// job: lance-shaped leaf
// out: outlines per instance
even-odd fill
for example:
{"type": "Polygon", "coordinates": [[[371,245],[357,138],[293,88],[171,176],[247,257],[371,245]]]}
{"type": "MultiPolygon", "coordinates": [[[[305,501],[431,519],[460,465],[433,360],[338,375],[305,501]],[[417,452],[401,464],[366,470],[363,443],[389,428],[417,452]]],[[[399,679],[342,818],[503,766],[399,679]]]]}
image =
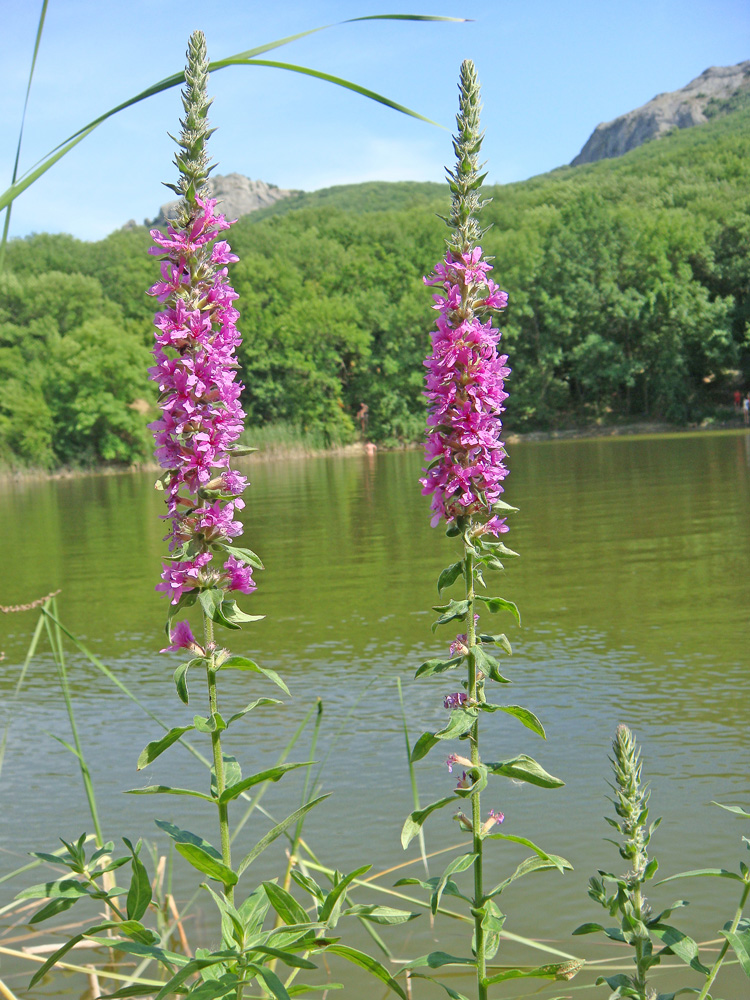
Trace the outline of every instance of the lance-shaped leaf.
{"type": "Polygon", "coordinates": [[[268,881],[262,883],[264,889],[273,908],[286,925],[294,925],[303,924],[310,920],[308,914],[298,901],[286,890],[272,882],[268,881]]]}
{"type": "Polygon", "coordinates": [[[508,968],[484,979],[484,984],[488,985],[509,980],[523,978],[540,978],[561,981],[567,981],[574,977],[583,966],[584,961],[575,959],[560,963],[534,968],[508,968]]]}
{"type": "Polygon", "coordinates": [[[554,788],[563,786],[564,782],[545,771],[538,762],[524,754],[522,754],[507,761],[486,764],[487,770],[491,773],[526,782],[545,788],[554,788]]]}
{"type": "Polygon", "coordinates": [[[152,898],[151,886],[147,871],[139,856],[140,841],[135,849],[127,838],[122,838],[132,856],[132,874],[126,902],[126,913],[129,921],[140,921],[148,908],[152,898]]]}
{"type": "Polygon", "coordinates": [[[161,794],[166,794],[182,796],[190,796],[200,798],[212,802],[216,801],[213,797],[201,792],[195,790],[176,788],[164,785],[153,785],[140,788],[126,790],[126,794],[140,795],[161,794]]]}
{"type": "Polygon", "coordinates": [[[32,978],[29,984],[29,989],[33,988],[62,957],[86,937],[99,932],[117,926],[113,921],[107,921],[93,926],[78,934],[73,936],[51,955],[37,971],[32,978]]]}
{"type": "Polygon", "coordinates": [[[485,836],[485,839],[501,840],[519,844],[529,848],[541,859],[557,868],[562,872],[566,869],[572,869],[568,863],[554,855],[550,855],[533,842],[527,838],[515,835],[502,833],[490,833],[485,836]]]}
{"type": "Polygon", "coordinates": [[[242,860],[238,868],[238,874],[241,876],[248,866],[279,836],[291,825],[296,823],[311,809],[328,797],[329,792],[306,803],[269,831],[242,860]]]}
{"type": "Polygon", "coordinates": [[[446,984],[441,982],[433,977],[418,973],[411,973],[409,978],[417,978],[430,981],[442,987],[451,999],[452,1000],[469,1000],[466,996],[446,984]]]}
{"type": "Polygon", "coordinates": [[[417,918],[420,914],[418,913],[375,904],[356,904],[343,911],[344,916],[354,916],[375,923],[385,925],[399,925],[417,918]]]}
{"type": "Polygon", "coordinates": [[[423,808],[413,811],[406,820],[403,826],[401,836],[402,847],[405,849],[411,841],[418,833],[423,824],[429,815],[436,810],[441,808],[450,803],[455,803],[456,799],[454,795],[442,798],[423,808]]]}
{"type": "Polygon", "coordinates": [[[515,717],[527,728],[546,739],[545,731],[539,719],[530,711],[522,707],[513,705],[501,706],[484,702],[478,706],[480,710],[487,712],[493,712],[500,711],[506,713],[515,717]]]}
{"type": "Polygon", "coordinates": [[[349,873],[345,876],[340,877],[326,897],[318,912],[318,920],[322,923],[328,923],[331,927],[336,925],[346,891],[355,879],[369,871],[372,865],[365,865],[349,873]]]}
{"type": "Polygon", "coordinates": [[[697,877],[715,877],[724,878],[740,882],[744,881],[739,874],[724,869],[710,868],[691,870],[673,875],[658,881],[655,885],[660,885],[680,878],[697,877]]]}
{"type": "Polygon", "coordinates": [[[477,671],[481,671],[486,676],[499,683],[510,683],[510,681],[500,673],[498,661],[487,653],[481,645],[477,644],[470,648],[469,656],[473,659],[477,671]]]}
{"type": "Polygon", "coordinates": [[[424,676],[429,676],[457,668],[463,662],[464,656],[457,656],[446,660],[439,658],[433,658],[422,663],[415,673],[415,677],[424,676]]]}
{"type": "MultiPolygon", "coordinates": [[[[395,887],[407,885],[419,885],[427,892],[432,893],[437,885],[439,878],[435,876],[425,881],[414,877],[407,877],[400,879],[394,883],[395,887]]],[[[459,890],[456,884],[452,880],[448,880],[443,891],[443,895],[454,896],[465,900],[471,903],[471,899],[459,890]]]]}
{"type": "Polygon", "coordinates": [[[237,628],[242,623],[259,621],[264,619],[265,615],[248,615],[242,611],[234,600],[223,600],[221,607],[221,612],[223,620],[223,625],[229,623],[229,627],[237,628]]]}
{"type": "Polygon", "coordinates": [[[710,974],[710,970],[700,962],[698,946],[692,938],[672,926],[664,924],[652,924],[648,927],[653,935],[663,942],[664,946],[696,971],[706,976],[710,974]]]}
{"type": "Polygon", "coordinates": [[[241,710],[231,716],[227,722],[227,727],[236,721],[242,718],[257,707],[262,706],[281,704],[280,700],[273,698],[267,698],[263,697],[255,700],[247,705],[241,710]]]}
{"type": "Polygon", "coordinates": [[[238,874],[221,861],[217,859],[202,848],[190,843],[184,843],[176,842],[175,846],[177,851],[195,868],[202,873],[226,886],[233,886],[238,880],[238,874]]]}
{"type": "Polygon", "coordinates": [[[441,951],[436,951],[416,959],[409,962],[404,968],[409,969],[425,966],[432,968],[439,968],[448,965],[455,965],[476,966],[476,960],[473,958],[458,957],[441,951]]]}
{"type": "Polygon", "coordinates": [[[54,916],[71,908],[77,903],[81,896],[76,896],[72,897],[60,897],[53,899],[31,917],[28,924],[38,924],[54,916]]]}
{"type": "Polygon", "coordinates": [[[431,913],[436,914],[445,887],[451,875],[465,871],[474,864],[478,856],[476,853],[467,853],[456,858],[448,865],[436,885],[431,896],[430,903],[431,913]]]}
{"type": "Polygon", "coordinates": [[[269,668],[261,667],[254,661],[246,657],[237,655],[233,655],[224,660],[220,665],[220,669],[232,669],[250,671],[259,673],[265,676],[284,691],[288,696],[290,693],[288,687],[276,671],[269,668]]]}
{"type": "Polygon", "coordinates": [[[711,802],[713,804],[731,813],[744,817],[750,818],[750,812],[747,811],[739,805],[726,805],[713,801],[711,802]]]}
{"type": "Polygon", "coordinates": [[[226,788],[218,801],[222,804],[231,801],[248,789],[261,782],[270,781],[277,782],[285,773],[298,768],[311,766],[315,761],[291,763],[276,766],[248,777],[237,783],[226,788]]]}
{"type": "Polygon", "coordinates": [[[222,545],[221,548],[236,559],[258,570],[263,570],[264,566],[260,558],[251,549],[230,545],[222,545]]]}
{"type": "Polygon", "coordinates": [[[77,899],[83,896],[91,896],[91,891],[85,884],[74,879],[66,878],[35,885],[23,890],[16,895],[15,899],[30,899],[41,898],[57,899],[61,898],[68,899],[77,899]]]}
{"type": "Polygon", "coordinates": [[[406,995],[401,987],[391,976],[382,964],[370,956],[351,947],[339,944],[332,944],[327,949],[327,954],[333,953],[364,969],[384,983],[403,1000],[407,1000],[406,995]]]}
{"type": "Polygon", "coordinates": [[[195,725],[190,725],[183,727],[176,727],[168,731],[167,734],[160,739],[149,743],[141,753],[137,762],[137,771],[145,768],[186,733],[194,729],[195,725]]]}
{"type": "Polygon", "coordinates": [[[197,957],[187,962],[162,988],[156,995],[155,1000],[164,1000],[184,991],[177,989],[194,974],[215,965],[219,965],[238,958],[237,953],[232,951],[218,951],[198,958],[197,957]]]}
{"type": "Polygon", "coordinates": [[[726,938],[736,955],[745,974],[750,978],[750,919],[746,918],[741,918],[735,931],[731,931],[731,924],[727,925],[720,933],[726,938]]]}
{"type": "Polygon", "coordinates": [[[459,560],[443,570],[438,578],[437,587],[439,593],[453,584],[463,574],[464,562],[459,560]]]}
{"type": "Polygon", "coordinates": [[[499,597],[490,597],[478,595],[475,599],[484,603],[490,613],[496,613],[500,611],[507,611],[513,615],[519,625],[521,624],[520,613],[516,604],[512,602],[499,597]]]}
{"type": "Polygon", "coordinates": [[[497,896],[513,882],[525,875],[530,875],[534,872],[543,872],[555,868],[559,871],[567,870],[572,872],[573,868],[570,862],[556,854],[550,854],[545,858],[536,855],[521,862],[514,872],[487,893],[488,897],[497,896]]]}
{"type": "Polygon", "coordinates": [[[501,634],[481,633],[478,637],[481,643],[493,644],[503,649],[508,655],[512,655],[512,648],[510,642],[505,634],[501,634]]]}
{"type": "Polygon", "coordinates": [[[473,726],[477,718],[477,708],[459,708],[452,711],[448,724],[441,730],[433,734],[425,733],[418,739],[412,751],[411,758],[412,762],[422,759],[439,741],[448,739],[457,738],[468,732],[473,726]]]}
{"type": "Polygon", "coordinates": [[[457,601],[452,599],[447,605],[433,606],[433,610],[440,612],[440,617],[431,625],[433,633],[439,625],[448,623],[454,620],[464,620],[468,610],[468,600],[457,601]]]}

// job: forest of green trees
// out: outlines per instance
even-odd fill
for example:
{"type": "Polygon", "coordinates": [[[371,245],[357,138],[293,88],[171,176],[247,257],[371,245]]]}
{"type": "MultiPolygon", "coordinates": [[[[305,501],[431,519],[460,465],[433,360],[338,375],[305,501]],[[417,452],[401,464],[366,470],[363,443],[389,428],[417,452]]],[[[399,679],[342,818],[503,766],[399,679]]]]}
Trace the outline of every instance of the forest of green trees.
{"type": "MultiPolygon", "coordinates": [[[[512,369],[507,424],[514,431],[655,419],[684,424],[716,419],[730,412],[733,389],[750,389],[750,106],[650,143],[617,160],[557,170],[522,183],[487,188],[485,251],[494,256],[495,278],[511,301],[499,320],[512,369]]],[[[443,252],[448,192],[442,184],[370,183],[299,195],[240,220],[229,235],[240,260],[231,273],[240,297],[244,402],[250,428],[283,423],[339,441],[355,436],[355,415],[362,401],[370,407],[369,437],[385,444],[419,439],[423,430],[422,371],[432,322],[431,293],[421,282],[443,252]]],[[[39,234],[10,242],[0,290],[0,464],[6,467],[142,461],[151,453],[147,424],[155,413],[155,394],[148,377],[154,303],[144,292],[159,277],[146,228],[117,231],[98,244],[62,235],[39,234]]]]}

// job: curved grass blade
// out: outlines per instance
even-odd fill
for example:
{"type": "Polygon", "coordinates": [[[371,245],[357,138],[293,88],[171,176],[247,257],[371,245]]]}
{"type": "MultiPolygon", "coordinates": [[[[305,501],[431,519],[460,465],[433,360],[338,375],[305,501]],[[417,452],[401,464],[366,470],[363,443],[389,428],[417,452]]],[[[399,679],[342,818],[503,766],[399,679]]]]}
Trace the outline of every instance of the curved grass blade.
{"type": "MultiPolygon", "coordinates": [[[[26,116],[32,82],[40,43],[43,31],[47,8],[48,0],[43,0],[30,69],[19,132],[11,183],[15,184],[18,173],[18,169],[26,116]]],[[[7,242],[10,222],[12,205],[9,204],[6,211],[2,236],[0,243],[0,273],[3,269],[5,253],[7,242]]]]}
{"type": "MultiPolygon", "coordinates": [[[[112,116],[148,98],[185,82],[184,71],[165,78],[99,116],[77,131],[55,147],[18,180],[14,180],[10,187],[0,195],[0,210],[9,204],[97,127],[112,116]]],[[[288,64],[257,60],[255,56],[279,47],[297,39],[335,25],[327,25],[295,35],[290,36],[209,64],[209,72],[216,72],[230,65],[263,65],[287,69],[320,78],[352,90],[408,115],[432,124],[437,123],[374,92],[336,77],[303,67],[288,64]]],[[[430,20],[440,21],[449,20],[461,22],[466,19],[408,15],[375,15],[370,17],[357,18],[352,21],[382,19],[423,21],[430,20]]]]}

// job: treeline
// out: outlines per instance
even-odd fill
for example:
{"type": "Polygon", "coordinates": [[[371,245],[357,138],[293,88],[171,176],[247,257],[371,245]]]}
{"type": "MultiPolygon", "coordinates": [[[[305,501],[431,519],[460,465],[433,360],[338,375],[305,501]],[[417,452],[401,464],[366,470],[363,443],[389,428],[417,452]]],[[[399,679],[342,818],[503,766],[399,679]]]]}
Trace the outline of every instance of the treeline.
{"type": "MultiPolygon", "coordinates": [[[[722,415],[735,387],[750,388],[750,190],[750,109],[744,109],[647,145],[618,160],[558,170],[523,183],[487,189],[494,202],[484,210],[485,249],[495,257],[495,278],[511,297],[500,321],[513,372],[507,422],[515,430],[650,418],[685,423],[722,415]]],[[[231,275],[240,296],[244,401],[250,428],[282,422],[336,441],[353,437],[360,403],[369,405],[369,437],[383,443],[417,439],[423,430],[422,375],[432,317],[430,293],[421,280],[442,254],[447,194],[438,184],[364,184],[302,195],[239,221],[229,237],[240,258],[231,275]]],[[[153,418],[155,397],[147,376],[154,304],[144,291],[158,277],[146,229],[117,232],[97,244],[43,234],[11,242],[0,286],[0,463],[42,465],[140,461],[150,453],[147,421],[153,418]]]]}

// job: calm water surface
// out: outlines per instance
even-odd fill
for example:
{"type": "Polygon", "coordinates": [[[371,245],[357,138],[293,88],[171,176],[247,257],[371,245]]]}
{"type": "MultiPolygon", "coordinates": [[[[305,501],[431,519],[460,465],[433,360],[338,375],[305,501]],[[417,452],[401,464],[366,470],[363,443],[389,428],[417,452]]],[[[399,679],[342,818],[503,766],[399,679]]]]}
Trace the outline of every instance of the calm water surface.
{"type": "MultiPolygon", "coordinates": [[[[596,958],[613,952],[597,938],[569,938],[576,925],[604,915],[586,896],[587,879],[598,868],[622,867],[605,825],[609,745],[617,722],[630,724],[641,741],[653,790],[652,815],[664,818],[652,845],[665,875],[707,864],[737,869],[747,825],[710,805],[711,800],[748,805],[747,692],[750,631],[750,435],[705,435],[520,444],[513,449],[506,497],[518,507],[509,543],[523,555],[490,590],[519,603],[524,628],[503,622],[514,646],[511,701],[530,707],[547,725],[547,745],[506,717],[487,726],[482,749],[488,760],[527,751],[568,783],[559,791],[499,785],[505,798],[485,802],[506,813],[505,832],[525,835],[573,862],[575,872],[529,877],[503,896],[509,932],[550,941],[567,953],[596,958]]],[[[449,633],[434,638],[430,631],[437,573],[456,558],[454,543],[429,526],[427,504],[415,484],[421,456],[415,452],[251,465],[244,541],[262,554],[267,568],[245,608],[268,618],[240,634],[233,647],[282,672],[294,695],[289,703],[251,715],[230,746],[249,774],[274,760],[316,698],[322,699],[321,784],[334,796],[311,814],[304,835],[323,860],[345,871],[369,862],[376,872],[415,858],[400,851],[399,830],[411,806],[396,678],[402,679],[412,738],[443,720],[442,699],[451,683],[411,680],[421,659],[444,652],[449,633]]],[[[65,624],[167,723],[180,724],[186,716],[170,685],[177,654],[161,655],[164,602],[153,593],[163,549],[162,501],[146,474],[2,485],[0,511],[6,532],[5,570],[0,580],[0,604],[24,603],[60,586],[59,611],[65,624]]],[[[70,737],[47,646],[41,646],[17,703],[11,697],[36,619],[32,613],[1,617],[0,646],[5,652],[0,688],[10,728],[0,787],[0,865],[9,872],[30,849],[52,849],[58,836],[75,837],[90,826],[74,760],[51,736],[70,737]]],[[[71,649],[70,668],[76,711],[106,831],[159,841],[152,817],[167,818],[215,840],[211,817],[184,798],[125,797],[122,790],[148,783],[204,783],[201,767],[179,748],[160,758],[144,777],[135,773],[136,754],[160,731],[137,707],[71,649]]],[[[735,905],[732,882],[695,880],[653,889],[656,904],[687,896],[694,903],[677,922],[702,941],[713,939],[735,905]]],[[[440,947],[462,955],[467,947],[448,921],[433,931],[425,917],[389,934],[395,955],[406,958],[440,947]]],[[[422,802],[445,795],[452,782],[435,750],[418,768],[422,802]]],[[[263,804],[277,820],[297,806],[302,782],[290,777],[269,789],[263,804]]],[[[461,839],[445,811],[427,821],[427,849],[436,851],[461,839]]],[[[257,698],[258,686],[241,674],[222,680],[227,706],[257,698]]],[[[499,878],[525,856],[510,847],[492,850],[488,879],[499,878]]],[[[244,853],[271,821],[253,817],[240,835],[237,852],[244,853]]],[[[721,996],[728,1000],[748,997],[747,980],[729,970],[721,996]]],[[[278,874],[282,848],[262,855],[255,879],[278,874]]],[[[4,961],[0,975],[21,993],[25,978],[4,961]]],[[[535,961],[533,953],[510,943],[497,955],[535,961]]],[[[347,979],[354,996],[380,997],[379,989],[347,979]]],[[[177,894],[186,896],[190,874],[176,864],[177,894]]],[[[2,906],[26,878],[2,885],[2,906]]],[[[306,732],[293,755],[302,760],[310,739],[306,732]]],[[[520,996],[523,990],[498,988],[498,996],[520,996]]],[[[193,918],[198,935],[206,918],[199,910],[193,918]]],[[[416,996],[438,995],[428,986],[416,996]]]]}

